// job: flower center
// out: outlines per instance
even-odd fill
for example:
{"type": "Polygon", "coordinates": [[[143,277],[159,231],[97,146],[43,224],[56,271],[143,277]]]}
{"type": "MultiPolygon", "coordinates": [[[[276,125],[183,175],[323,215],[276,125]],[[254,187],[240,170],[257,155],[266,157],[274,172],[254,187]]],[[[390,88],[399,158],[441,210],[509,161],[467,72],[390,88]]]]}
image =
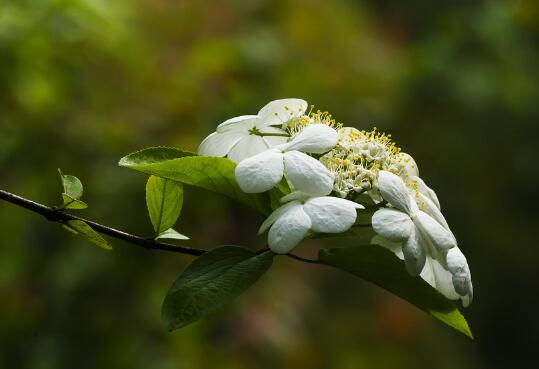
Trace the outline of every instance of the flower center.
{"type": "Polygon", "coordinates": [[[260,132],[256,126],[254,126],[248,130],[248,133],[251,135],[260,135],[260,132]]]}
{"type": "Polygon", "coordinates": [[[298,117],[292,118],[283,124],[283,130],[288,132],[293,136],[301,132],[304,128],[310,124],[323,124],[331,127],[337,129],[342,128],[342,124],[337,122],[333,119],[331,114],[326,111],[324,112],[318,110],[315,112],[312,111],[313,107],[311,105],[311,111],[307,115],[303,115],[298,117]]]}
{"type": "Polygon", "coordinates": [[[381,170],[388,170],[392,171],[394,164],[400,157],[400,150],[391,139],[391,135],[378,132],[376,128],[371,131],[361,131],[356,129],[344,128],[338,131],[340,136],[339,143],[334,149],[324,156],[319,160],[335,175],[335,191],[343,197],[347,197],[351,192],[358,193],[369,191],[375,187],[373,185],[377,174],[381,170]]]}

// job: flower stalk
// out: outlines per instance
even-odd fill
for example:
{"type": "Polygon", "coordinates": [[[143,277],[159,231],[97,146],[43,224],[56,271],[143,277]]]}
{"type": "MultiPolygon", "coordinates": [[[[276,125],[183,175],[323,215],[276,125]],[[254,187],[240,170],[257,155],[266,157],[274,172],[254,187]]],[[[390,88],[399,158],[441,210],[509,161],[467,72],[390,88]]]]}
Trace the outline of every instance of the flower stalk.
{"type": "Polygon", "coordinates": [[[252,135],[263,137],[291,137],[290,134],[286,133],[278,133],[266,132],[262,132],[256,127],[254,127],[248,131],[252,135]]]}

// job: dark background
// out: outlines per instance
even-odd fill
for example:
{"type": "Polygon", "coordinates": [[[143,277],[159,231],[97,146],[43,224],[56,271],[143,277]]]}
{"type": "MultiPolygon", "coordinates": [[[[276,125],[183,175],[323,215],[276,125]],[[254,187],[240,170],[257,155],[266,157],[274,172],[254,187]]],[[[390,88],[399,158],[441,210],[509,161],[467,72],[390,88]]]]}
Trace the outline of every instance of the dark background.
{"type": "MultiPolygon", "coordinates": [[[[169,335],[159,322],[160,303],[170,283],[192,258],[168,253],[144,251],[114,240],[115,252],[107,253],[31,213],[6,203],[0,203],[0,368],[313,368],[481,368],[534,367],[538,342],[538,205],[537,143],[539,108],[539,3],[535,1],[290,1],[42,0],[0,1],[0,187],[50,205],[59,202],[60,183],[55,169],[79,176],[85,185],[84,199],[91,207],[82,215],[142,235],[152,234],[144,203],[145,176],[116,166],[120,156],[147,146],[166,145],[195,150],[199,142],[227,117],[254,113],[270,99],[300,96],[348,125],[371,130],[373,126],[392,134],[398,145],[417,159],[422,177],[438,192],[444,212],[472,269],[476,300],[465,312],[476,338],[473,342],[390,294],[337,271],[279,258],[270,272],[233,305],[202,321],[169,335]]],[[[261,220],[250,211],[217,196],[189,188],[178,230],[192,237],[191,245],[209,248],[226,242],[258,248],[265,240],[254,237],[261,220]]],[[[301,245],[299,252],[310,256],[320,244],[301,245]]]]}

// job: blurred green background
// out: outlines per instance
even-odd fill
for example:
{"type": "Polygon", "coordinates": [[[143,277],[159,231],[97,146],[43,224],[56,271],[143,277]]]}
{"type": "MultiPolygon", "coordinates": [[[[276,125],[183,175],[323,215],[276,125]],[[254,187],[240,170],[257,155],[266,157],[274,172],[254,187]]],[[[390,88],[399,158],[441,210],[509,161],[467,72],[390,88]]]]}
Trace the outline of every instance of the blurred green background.
{"type": "MultiPolygon", "coordinates": [[[[86,217],[142,235],[152,234],[144,203],[145,176],[116,166],[124,154],[149,146],[168,145],[191,150],[225,118],[254,113],[270,99],[301,96],[348,125],[389,131],[400,146],[416,158],[423,178],[438,192],[445,214],[471,266],[476,293],[473,305],[465,311],[477,340],[470,341],[397,298],[344,273],[279,258],[268,274],[231,306],[205,320],[171,334],[164,331],[159,316],[163,295],[191,257],[143,250],[112,240],[116,250],[110,254],[11,204],[0,202],[0,368],[59,368],[308,368],[498,368],[534,366],[539,336],[537,310],[539,290],[537,236],[539,179],[536,161],[539,112],[539,3],[535,1],[382,1],[232,0],[202,1],[142,0],[0,0],[0,187],[50,205],[59,202],[60,184],[56,169],[79,176],[85,185],[86,217]]],[[[229,243],[258,247],[265,241],[254,236],[261,219],[250,211],[217,196],[189,188],[178,230],[192,237],[191,245],[208,248],[229,243]]],[[[297,252],[312,256],[319,244],[305,244],[297,252]]]]}

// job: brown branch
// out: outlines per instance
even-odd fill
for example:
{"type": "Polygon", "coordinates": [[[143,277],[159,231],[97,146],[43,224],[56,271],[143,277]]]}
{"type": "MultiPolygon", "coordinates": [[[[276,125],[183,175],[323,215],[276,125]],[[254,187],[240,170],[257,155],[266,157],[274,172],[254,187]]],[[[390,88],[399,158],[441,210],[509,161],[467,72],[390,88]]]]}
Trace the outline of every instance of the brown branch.
{"type": "Polygon", "coordinates": [[[71,220],[77,220],[85,222],[92,227],[95,231],[114,238],[151,250],[159,250],[191,255],[199,256],[208,251],[206,250],[194,248],[156,241],[157,240],[145,238],[112,228],[68,213],[62,210],[47,206],[2,190],[0,190],[0,199],[11,203],[41,215],[45,217],[48,221],[64,224],[71,220]]]}

